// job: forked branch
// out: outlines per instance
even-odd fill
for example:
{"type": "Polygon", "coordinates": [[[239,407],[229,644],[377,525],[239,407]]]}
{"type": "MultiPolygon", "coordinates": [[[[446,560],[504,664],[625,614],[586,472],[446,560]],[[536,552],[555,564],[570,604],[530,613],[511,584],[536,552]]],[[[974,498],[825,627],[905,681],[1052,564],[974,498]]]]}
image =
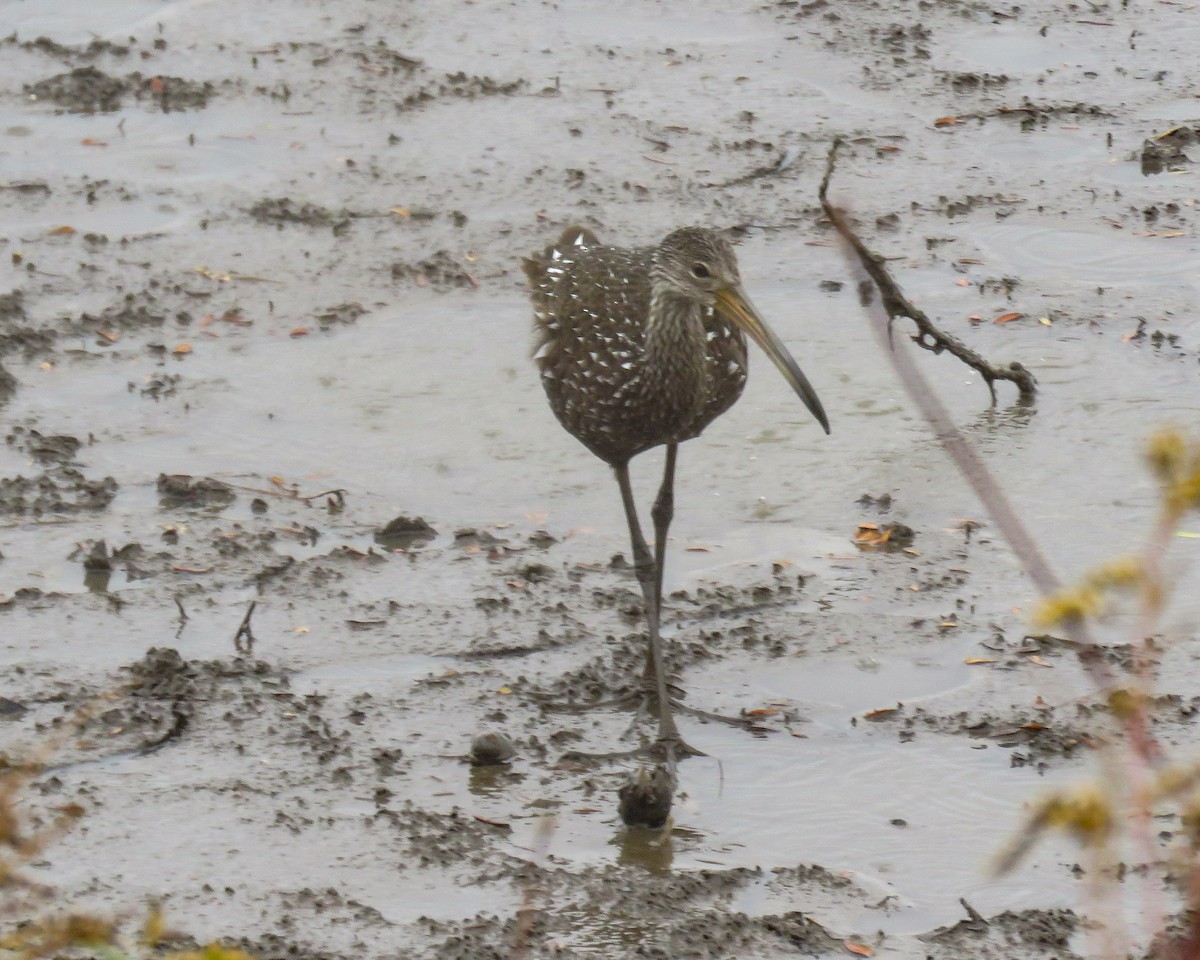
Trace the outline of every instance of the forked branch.
{"type": "Polygon", "coordinates": [[[825,172],[819,188],[819,198],[826,215],[854,253],[880,294],[882,305],[888,316],[888,336],[891,341],[892,325],[897,317],[906,317],[912,320],[918,329],[911,339],[923,348],[935,353],[948,352],[979,372],[988,387],[993,406],[996,402],[995,380],[1008,380],[1016,385],[1021,403],[1032,400],[1036,392],[1036,380],[1030,371],[1017,361],[1004,366],[995,366],[954,336],[939,329],[926,315],[907,298],[886,268],[884,258],[868,249],[849,224],[844,214],[829,202],[827,192],[834,167],[837,152],[842,140],[834,141],[829,153],[825,172]]]}

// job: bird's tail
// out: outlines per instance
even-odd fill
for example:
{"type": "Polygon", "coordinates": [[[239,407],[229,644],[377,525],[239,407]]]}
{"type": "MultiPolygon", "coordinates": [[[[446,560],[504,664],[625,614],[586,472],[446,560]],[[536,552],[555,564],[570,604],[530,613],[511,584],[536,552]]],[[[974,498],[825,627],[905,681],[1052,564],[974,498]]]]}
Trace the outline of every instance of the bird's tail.
{"type": "Polygon", "coordinates": [[[575,224],[565,229],[558,240],[527,258],[522,258],[522,267],[529,280],[531,289],[536,294],[540,290],[555,282],[561,273],[561,269],[554,269],[557,263],[570,258],[571,251],[600,245],[600,241],[590,229],[575,224]]]}

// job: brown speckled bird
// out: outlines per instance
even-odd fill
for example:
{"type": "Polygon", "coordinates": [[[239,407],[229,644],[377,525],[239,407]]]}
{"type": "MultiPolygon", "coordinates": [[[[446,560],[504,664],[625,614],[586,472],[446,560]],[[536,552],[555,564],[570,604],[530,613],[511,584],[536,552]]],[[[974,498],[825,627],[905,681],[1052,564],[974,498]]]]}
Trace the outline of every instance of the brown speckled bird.
{"type": "Polygon", "coordinates": [[[677,229],[656,246],[630,249],[603,245],[589,229],[572,226],[553,244],[523,262],[535,311],[535,359],[553,412],[568,431],[615,470],[630,531],[636,571],[644,594],[649,632],[646,696],[658,702],[659,744],[672,759],[675,751],[695,753],[680,737],[671,712],[659,633],[662,573],[667,533],[673,514],[673,485],[678,444],[696,436],[740,397],[746,383],[748,334],[768,355],[828,434],[828,420],[818,397],[791,355],[762,319],[743,291],[732,245],[711,230],[694,227],[677,229]],[[655,527],[655,552],[652,557],[638,522],[628,471],[629,459],[660,444],[667,446],[664,476],[652,513],[655,527]]]}

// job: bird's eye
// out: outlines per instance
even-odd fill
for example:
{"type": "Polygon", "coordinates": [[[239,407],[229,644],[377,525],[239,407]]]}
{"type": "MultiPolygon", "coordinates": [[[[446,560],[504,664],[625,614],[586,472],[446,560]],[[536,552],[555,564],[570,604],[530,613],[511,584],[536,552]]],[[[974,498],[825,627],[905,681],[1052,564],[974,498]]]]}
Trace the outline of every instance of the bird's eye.
{"type": "Polygon", "coordinates": [[[705,279],[710,277],[710,271],[703,263],[696,263],[692,268],[692,272],[693,276],[699,279],[705,279]]]}

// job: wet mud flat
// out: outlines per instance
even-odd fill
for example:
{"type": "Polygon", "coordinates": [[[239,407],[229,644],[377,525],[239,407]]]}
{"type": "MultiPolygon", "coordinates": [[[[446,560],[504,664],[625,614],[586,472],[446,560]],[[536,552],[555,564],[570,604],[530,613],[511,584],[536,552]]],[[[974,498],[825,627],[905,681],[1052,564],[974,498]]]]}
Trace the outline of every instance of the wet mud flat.
{"type": "MultiPolygon", "coordinates": [[[[43,876],[74,902],[116,911],[158,896],[184,938],[228,938],[264,957],[507,956],[526,909],[536,907],[526,938],[535,953],[571,956],[1069,957],[1084,951],[1087,869],[1066,840],[1048,839],[1015,875],[992,879],[987,866],[1043,789],[1083,776],[1118,727],[1061,638],[1028,629],[1032,590],[912,413],[867,333],[815,193],[831,138],[849,141],[832,188],[917,302],[992,361],[1020,360],[1040,378],[1036,406],[988,408],[984,384],[943,356],[921,361],[1066,578],[1134,544],[1150,523],[1156,494],[1135,453],[1155,423],[1194,420],[1200,344],[1197,316],[1195,16],[1176,6],[1047,9],[816,1],[745,6],[621,4],[601,8],[353,3],[253,10],[222,3],[149,2],[103,7],[26,3],[2,51],[0,375],[6,442],[0,450],[0,754],[13,758],[62,738],[27,802],[34,813],[77,801],[88,814],[47,856],[43,876]],[[761,362],[740,405],[685,450],[668,578],[671,663],[690,704],[756,720],[755,732],[684,720],[686,738],[710,755],[686,762],[670,831],[623,831],[615,795],[632,765],[568,759],[629,744],[625,711],[559,708],[617,697],[641,669],[642,617],[614,483],[551,419],[526,357],[529,320],[517,260],[575,221],[621,243],[653,242],[679,223],[736,228],[746,286],[814,380],[835,426],[826,440],[761,362]],[[857,549],[858,524],[898,521],[917,532],[910,552],[857,549]],[[472,735],[492,729],[512,738],[517,756],[496,768],[466,762],[472,735]]],[[[1160,644],[1156,735],[1182,758],[1194,755],[1196,603],[1185,582],[1160,644]]],[[[1115,672],[1130,669],[1128,622],[1113,620],[1102,656],[1115,672]]],[[[1161,875],[1133,858],[1127,890],[1161,875]]],[[[1167,856],[1179,823],[1162,821],[1158,841],[1167,856]]],[[[1179,539],[1182,578],[1198,541],[1179,539]]]]}

